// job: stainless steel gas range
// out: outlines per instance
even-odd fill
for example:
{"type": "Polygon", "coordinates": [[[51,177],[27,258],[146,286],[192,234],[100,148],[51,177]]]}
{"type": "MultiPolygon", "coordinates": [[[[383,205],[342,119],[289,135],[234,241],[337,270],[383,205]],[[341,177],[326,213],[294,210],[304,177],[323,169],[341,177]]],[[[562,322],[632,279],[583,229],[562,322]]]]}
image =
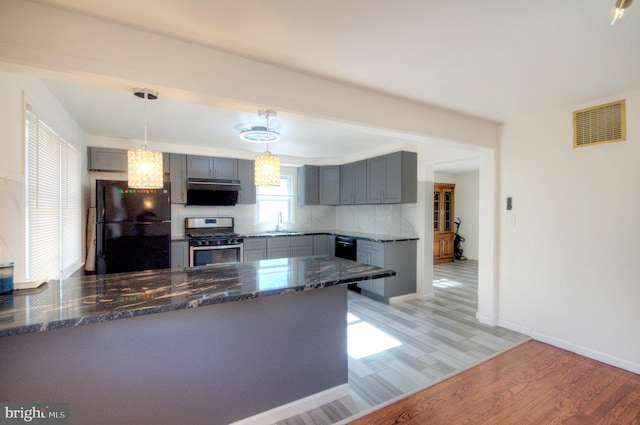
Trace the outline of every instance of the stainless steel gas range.
{"type": "Polygon", "coordinates": [[[234,219],[231,217],[205,217],[201,218],[185,218],[185,233],[187,237],[189,246],[189,267],[219,264],[238,263],[243,261],[243,239],[234,232],[234,219]]]}

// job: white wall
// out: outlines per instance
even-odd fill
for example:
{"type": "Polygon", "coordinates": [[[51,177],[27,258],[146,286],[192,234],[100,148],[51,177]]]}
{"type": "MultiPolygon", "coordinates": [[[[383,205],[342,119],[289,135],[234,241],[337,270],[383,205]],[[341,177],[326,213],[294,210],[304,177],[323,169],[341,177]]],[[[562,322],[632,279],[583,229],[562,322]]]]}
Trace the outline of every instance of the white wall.
{"type": "Polygon", "coordinates": [[[640,278],[636,266],[640,252],[640,235],[637,224],[640,204],[640,90],[520,119],[505,125],[501,143],[500,170],[500,251],[499,324],[532,334],[536,338],[636,372],[640,374],[640,343],[637,326],[640,321],[640,278]],[[627,141],[573,149],[572,111],[624,98],[627,106],[627,141]],[[515,225],[505,224],[505,198],[512,195],[515,225]]]}
{"type": "MultiPolygon", "coordinates": [[[[0,261],[14,261],[14,278],[19,279],[25,278],[25,218],[24,133],[24,101],[28,102],[39,116],[57,132],[78,149],[80,154],[82,175],[86,177],[86,151],[83,132],[39,79],[0,71],[0,145],[2,149],[0,160],[0,261]]],[[[88,187],[86,183],[82,187],[83,211],[87,211],[88,187]]],[[[83,223],[83,233],[86,226],[86,219],[83,223]]],[[[86,249],[82,243],[83,256],[86,249]]],[[[88,182],[87,178],[83,178],[82,182],[88,182]]]]}

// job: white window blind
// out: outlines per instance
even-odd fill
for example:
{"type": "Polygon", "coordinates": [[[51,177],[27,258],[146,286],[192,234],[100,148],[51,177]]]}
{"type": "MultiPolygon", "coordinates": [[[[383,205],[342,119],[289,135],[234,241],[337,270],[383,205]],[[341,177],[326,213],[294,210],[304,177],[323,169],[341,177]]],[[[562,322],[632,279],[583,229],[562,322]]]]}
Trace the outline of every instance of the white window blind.
{"type": "Polygon", "coordinates": [[[63,274],[75,267],[79,264],[81,257],[81,227],[80,182],[79,155],[77,150],[69,144],[61,140],[61,242],[61,270],[63,274]]]}
{"type": "Polygon", "coordinates": [[[80,193],[79,160],[78,152],[55,132],[31,112],[26,111],[27,160],[27,238],[26,273],[29,278],[42,277],[56,278],[80,263],[80,193]]]}

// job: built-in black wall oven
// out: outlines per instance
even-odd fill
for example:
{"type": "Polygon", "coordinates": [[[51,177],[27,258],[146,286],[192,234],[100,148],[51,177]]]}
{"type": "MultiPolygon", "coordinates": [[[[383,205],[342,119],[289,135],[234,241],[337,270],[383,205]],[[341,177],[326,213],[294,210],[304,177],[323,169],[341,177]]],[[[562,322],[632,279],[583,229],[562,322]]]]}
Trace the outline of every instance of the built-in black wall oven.
{"type": "Polygon", "coordinates": [[[189,267],[219,264],[238,263],[243,261],[243,239],[234,232],[234,219],[231,217],[204,217],[200,218],[185,218],[185,233],[187,237],[189,246],[189,267]]]}

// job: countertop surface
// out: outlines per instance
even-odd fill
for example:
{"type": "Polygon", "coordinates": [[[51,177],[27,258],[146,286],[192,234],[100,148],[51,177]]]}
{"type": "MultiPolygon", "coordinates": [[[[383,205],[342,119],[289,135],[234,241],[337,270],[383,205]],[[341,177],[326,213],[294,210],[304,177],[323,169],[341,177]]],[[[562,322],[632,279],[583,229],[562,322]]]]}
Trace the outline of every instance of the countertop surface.
{"type": "MultiPolygon", "coordinates": [[[[344,236],[359,239],[385,243],[415,240],[420,239],[416,236],[404,235],[395,235],[371,233],[339,230],[322,230],[308,231],[286,230],[280,231],[245,233],[239,232],[238,235],[243,238],[264,238],[290,236],[321,235],[344,236]]],[[[173,242],[186,241],[187,239],[183,237],[172,237],[173,242]]]]}
{"type": "Polygon", "coordinates": [[[394,276],[395,271],[330,256],[315,256],[277,259],[224,265],[90,276],[52,280],[35,290],[16,291],[8,295],[0,295],[0,337],[22,334],[83,325],[228,302],[236,302],[257,297],[281,295],[298,291],[304,291],[365,280],[394,276]]]}

